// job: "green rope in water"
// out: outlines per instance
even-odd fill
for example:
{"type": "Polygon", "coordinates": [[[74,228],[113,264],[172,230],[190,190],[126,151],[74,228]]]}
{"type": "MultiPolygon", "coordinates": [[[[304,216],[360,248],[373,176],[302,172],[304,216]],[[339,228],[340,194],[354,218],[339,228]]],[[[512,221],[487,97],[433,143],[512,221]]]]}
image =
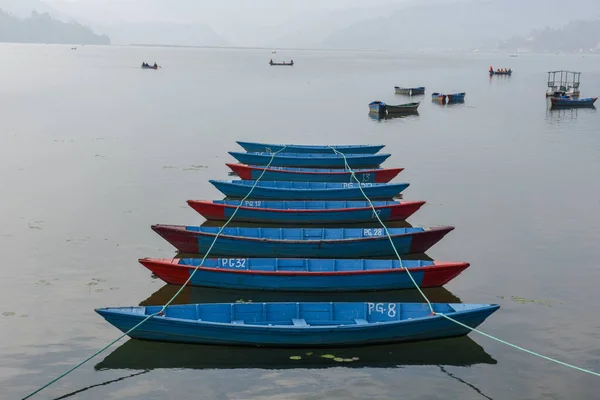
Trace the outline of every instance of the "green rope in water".
{"type": "MultiPolygon", "coordinates": [[[[409,270],[405,269],[412,282],[415,286],[421,295],[426,301],[433,314],[438,315],[461,326],[488,338],[513,348],[557,364],[576,370],[600,377],[600,373],[599,373],[570,364],[564,362],[524,348],[501,339],[486,333],[478,329],[469,326],[442,313],[436,313],[433,309],[432,305],[430,301],[421,289],[416,283],[409,270]]],[[[361,191],[363,195],[373,210],[378,220],[383,227],[398,258],[402,267],[402,260],[397,250],[385,225],[375,211],[375,209],[371,201],[365,193],[362,188],[361,182],[356,177],[354,172],[349,166],[345,155],[331,146],[329,146],[335,153],[341,155],[344,159],[345,164],[347,169],[358,183],[361,191]]]]}
{"type": "Polygon", "coordinates": [[[271,165],[276,155],[284,150],[288,146],[284,145],[281,149],[273,153],[269,162],[265,167],[260,175],[254,183],[247,195],[241,201],[234,211],[231,216],[219,230],[216,235],[213,241],[204,255],[200,264],[196,267],[182,286],[164,306],[158,311],[149,315],[133,327],[111,342],[90,356],[49,382],[26,396],[22,400],[28,399],[55,383],[83,365],[115,344],[128,335],[151,318],[163,313],[166,308],[175,300],[184,289],[187,284],[191,281],[194,275],[203,264],[211,251],[220,235],[227,226],[233,219],[245,200],[250,196],[260,180],[264,175],[266,171],[271,165]]]}

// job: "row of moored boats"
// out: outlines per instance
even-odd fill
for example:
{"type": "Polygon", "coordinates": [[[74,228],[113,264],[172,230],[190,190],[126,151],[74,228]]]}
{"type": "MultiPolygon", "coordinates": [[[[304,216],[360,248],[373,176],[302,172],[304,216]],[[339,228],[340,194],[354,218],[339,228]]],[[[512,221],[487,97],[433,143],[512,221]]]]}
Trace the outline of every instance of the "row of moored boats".
{"type": "Polygon", "coordinates": [[[466,335],[471,330],[437,314],[442,313],[467,326],[476,327],[499,308],[494,304],[469,304],[433,303],[433,313],[426,303],[352,302],[352,293],[397,290],[443,286],[469,267],[469,263],[423,260],[405,260],[396,256],[423,253],[455,228],[448,226],[431,228],[419,227],[385,228],[378,223],[378,218],[387,225],[396,221],[404,221],[426,202],[395,200],[410,184],[391,182],[403,169],[379,167],[391,154],[379,154],[384,145],[333,146],[339,154],[328,146],[281,145],[239,142],[246,152],[229,152],[239,163],[226,165],[242,179],[210,181],[225,196],[226,200],[190,200],[187,204],[210,221],[230,222],[227,227],[155,225],[151,228],[175,247],[181,256],[173,259],[144,258],[139,262],[168,284],[239,290],[257,290],[274,292],[348,292],[348,302],[245,302],[218,304],[189,304],[162,306],[103,308],[96,311],[121,331],[126,332],[147,318],[142,325],[127,334],[133,338],[163,341],[210,344],[296,347],[361,345],[433,339],[466,335]],[[200,257],[210,249],[205,261],[200,257]]]}

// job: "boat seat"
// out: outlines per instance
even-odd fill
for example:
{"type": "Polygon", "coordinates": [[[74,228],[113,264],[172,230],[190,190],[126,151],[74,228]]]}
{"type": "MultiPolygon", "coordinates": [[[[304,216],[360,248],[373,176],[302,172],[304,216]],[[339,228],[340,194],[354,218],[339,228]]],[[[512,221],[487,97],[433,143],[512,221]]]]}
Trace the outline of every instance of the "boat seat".
{"type": "Polygon", "coordinates": [[[242,320],[234,320],[233,319],[232,324],[235,324],[242,325],[246,323],[242,320]]]}
{"type": "Polygon", "coordinates": [[[359,318],[355,319],[356,324],[358,325],[362,325],[369,324],[367,323],[369,322],[364,319],[357,319],[359,318]]]}
{"type": "Polygon", "coordinates": [[[293,318],[292,321],[294,326],[309,326],[305,320],[306,319],[301,319],[293,318]]]}

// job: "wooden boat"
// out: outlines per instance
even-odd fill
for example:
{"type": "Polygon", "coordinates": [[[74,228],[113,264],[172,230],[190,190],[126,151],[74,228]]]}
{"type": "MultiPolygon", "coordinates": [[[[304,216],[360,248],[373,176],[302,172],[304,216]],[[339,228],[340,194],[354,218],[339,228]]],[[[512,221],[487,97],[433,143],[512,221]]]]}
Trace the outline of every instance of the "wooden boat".
{"type": "Polygon", "coordinates": [[[331,147],[332,147],[337,151],[346,154],[375,154],[385,147],[385,145],[334,145],[330,146],[322,145],[273,144],[237,141],[237,143],[249,153],[262,152],[271,153],[283,150],[290,153],[316,153],[335,154],[331,147]]]}
{"type": "Polygon", "coordinates": [[[292,60],[289,62],[288,63],[284,62],[273,62],[272,60],[268,63],[272,66],[292,66],[294,65],[294,61],[292,60]]]}
{"type": "Polygon", "coordinates": [[[150,69],[157,70],[158,68],[158,66],[156,67],[148,65],[146,66],[141,66],[142,69],[150,69]]]}
{"type": "MultiPolygon", "coordinates": [[[[427,340],[468,335],[470,330],[439,315],[432,314],[427,304],[419,303],[352,303],[328,302],[324,303],[245,303],[169,305],[158,315],[152,316],[141,326],[129,333],[130,337],[139,339],[172,342],[208,344],[277,347],[350,346],[427,340]]],[[[500,306],[493,304],[468,304],[432,303],[434,313],[443,313],[453,319],[473,328],[478,326],[500,306]]],[[[101,308],[94,310],[122,332],[127,332],[147,317],[161,311],[163,306],[101,308]]]]}
{"type": "Polygon", "coordinates": [[[355,223],[376,222],[376,213],[382,221],[388,222],[405,220],[421,208],[426,202],[422,201],[372,201],[375,212],[367,201],[276,201],[246,200],[242,202],[238,200],[225,200],[211,201],[189,200],[187,204],[208,220],[224,221],[230,219],[236,209],[238,209],[234,217],[234,221],[239,222],[288,224],[310,224],[355,223]]]}
{"type": "Polygon", "coordinates": [[[435,92],[433,93],[432,94],[432,100],[435,101],[445,103],[446,101],[447,96],[446,95],[442,93],[435,92]]]}
{"type": "Polygon", "coordinates": [[[489,70],[489,74],[490,76],[499,75],[505,75],[510,76],[512,75],[512,71],[511,69],[505,70],[495,70],[491,69],[489,70]]]}
{"type": "Polygon", "coordinates": [[[395,90],[395,94],[399,94],[410,95],[410,96],[415,95],[421,95],[425,93],[425,87],[418,87],[408,88],[395,86],[394,88],[395,90]]]}
{"type": "Polygon", "coordinates": [[[390,154],[351,154],[344,157],[337,154],[317,154],[295,153],[278,153],[273,157],[273,153],[250,153],[230,152],[228,153],[241,163],[249,165],[270,165],[272,167],[290,167],[313,168],[346,168],[346,161],[351,168],[364,168],[377,167],[390,157],[390,154]]]}
{"type": "Polygon", "coordinates": [[[202,264],[202,258],[158,259],[146,258],[138,261],[159,278],[170,284],[183,285],[193,273],[189,286],[196,286],[242,290],[294,291],[305,292],[360,291],[375,291],[409,289],[415,289],[414,284],[408,275],[407,269],[419,287],[423,288],[443,286],[469,267],[469,263],[446,263],[417,260],[406,260],[401,263],[397,260],[333,259],[294,259],[272,258],[218,258],[206,259],[202,264]]]}
{"type": "Polygon", "coordinates": [[[386,103],[385,103],[381,101],[372,101],[374,102],[369,103],[369,112],[374,113],[385,113],[386,111],[386,103]]]}
{"type": "Polygon", "coordinates": [[[420,104],[420,102],[413,102],[411,103],[404,104],[398,105],[387,105],[387,113],[390,114],[407,114],[416,113],[418,108],[420,104]]]}
{"type": "Polygon", "coordinates": [[[560,97],[554,97],[550,99],[553,108],[558,108],[587,107],[593,107],[598,97],[592,98],[573,98],[569,96],[562,96],[560,97]]]}
{"type": "MultiPolygon", "coordinates": [[[[211,254],[219,256],[258,257],[341,258],[392,257],[396,255],[384,228],[232,228],[226,227],[212,246],[211,254]]],[[[199,226],[153,225],[152,229],[180,251],[191,254],[203,254],[213,243],[214,239],[221,228],[199,226]]],[[[392,241],[400,254],[423,253],[454,229],[453,227],[438,227],[434,228],[412,227],[410,228],[388,228],[392,241]]]]}
{"type": "Polygon", "coordinates": [[[249,194],[251,199],[272,200],[365,200],[365,193],[369,199],[392,199],[408,187],[409,183],[368,183],[308,182],[260,181],[242,180],[209,180],[213,185],[226,196],[230,198],[243,198],[249,194]]]}
{"type": "MultiPolygon", "coordinates": [[[[292,181],[315,182],[355,182],[350,172],[346,170],[334,169],[315,169],[284,167],[270,167],[266,169],[259,166],[249,166],[242,164],[235,164],[227,163],[226,165],[242,179],[247,180],[257,180],[260,176],[262,181],[292,181]]],[[[398,175],[404,168],[391,168],[389,169],[360,169],[354,170],[355,176],[361,182],[387,183],[398,175]]]]}
{"type": "Polygon", "coordinates": [[[447,97],[447,102],[450,103],[455,103],[464,102],[464,101],[466,94],[465,92],[459,92],[461,93],[448,94],[447,97]]]}

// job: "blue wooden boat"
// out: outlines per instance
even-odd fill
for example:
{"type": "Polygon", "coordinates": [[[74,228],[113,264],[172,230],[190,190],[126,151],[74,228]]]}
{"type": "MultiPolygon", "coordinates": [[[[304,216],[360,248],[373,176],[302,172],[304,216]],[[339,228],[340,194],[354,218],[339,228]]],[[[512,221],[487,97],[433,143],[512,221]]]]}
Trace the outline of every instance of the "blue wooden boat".
{"type": "Polygon", "coordinates": [[[369,111],[372,113],[377,113],[375,114],[381,113],[385,113],[387,109],[386,104],[386,103],[379,101],[374,101],[370,103],[369,104],[369,111]]]}
{"type": "Polygon", "coordinates": [[[372,202],[375,209],[375,213],[367,201],[288,201],[236,200],[206,201],[188,200],[189,205],[208,220],[224,221],[228,220],[233,216],[235,222],[290,224],[304,224],[363,223],[377,221],[376,214],[383,221],[401,221],[406,219],[418,210],[426,202],[422,201],[376,201],[372,202]],[[234,217],[233,214],[237,210],[234,217]]]}
{"type": "Polygon", "coordinates": [[[203,260],[199,258],[162,259],[146,258],[138,260],[156,276],[168,283],[182,286],[191,277],[189,285],[197,286],[230,289],[313,292],[358,291],[377,291],[407,289],[415,289],[414,284],[408,275],[407,269],[418,286],[424,288],[442,286],[457,276],[468,267],[469,263],[445,263],[417,260],[404,260],[401,265],[398,260],[332,259],[233,258],[215,258],[203,260]]]}
{"type": "Polygon", "coordinates": [[[425,87],[412,87],[408,88],[395,86],[394,88],[395,90],[395,94],[399,94],[410,95],[410,96],[415,95],[423,95],[425,92],[425,87]]]}
{"type": "MultiPolygon", "coordinates": [[[[439,315],[432,314],[427,304],[417,303],[354,303],[329,302],[325,303],[246,303],[169,305],[160,315],[153,316],[128,335],[133,338],[158,341],[207,344],[277,347],[349,346],[403,342],[436,339],[467,335],[471,331],[439,315]]],[[[433,303],[434,313],[442,313],[468,326],[475,328],[500,307],[495,304],[467,304],[433,303]]],[[[147,317],[161,311],[162,306],[128,307],[104,308],[94,310],[122,332],[127,332],[147,317]]]]}
{"type": "Polygon", "coordinates": [[[321,145],[274,144],[238,141],[236,142],[248,152],[253,153],[258,153],[263,152],[270,153],[280,151],[285,148],[285,152],[296,153],[321,153],[330,154],[334,153],[331,147],[344,154],[376,154],[386,145],[333,145],[329,146],[321,145]]]}
{"type": "Polygon", "coordinates": [[[243,198],[249,194],[251,199],[276,200],[365,200],[365,193],[369,199],[392,199],[408,187],[409,183],[362,183],[298,182],[235,180],[209,180],[213,185],[226,196],[232,198],[243,198]]]}
{"type": "Polygon", "coordinates": [[[464,102],[464,100],[466,95],[467,94],[464,92],[459,93],[447,94],[447,102],[450,103],[457,103],[464,102]]]}
{"type": "MultiPolygon", "coordinates": [[[[273,153],[250,153],[228,152],[241,163],[249,165],[268,165],[272,158],[274,158],[270,166],[275,167],[290,167],[313,168],[347,168],[344,159],[341,155],[335,154],[294,153],[278,153],[273,157],[273,153]]],[[[351,168],[364,168],[377,167],[390,157],[390,154],[351,154],[346,156],[346,160],[351,168]]]]}
{"type": "Polygon", "coordinates": [[[553,108],[557,108],[586,107],[593,107],[595,102],[596,102],[597,98],[575,98],[568,96],[561,96],[559,97],[555,97],[551,98],[551,103],[553,108]]]}
{"type": "MultiPolygon", "coordinates": [[[[282,167],[273,167],[255,166],[240,164],[227,163],[226,165],[243,180],[255,180],[259,179],[263,181],[291,181],[314,182],[355,182],[350,171],[339,169],[324,169],[304,168],[282,167]]],[[[353,170],[356,177],[360,182],[387,183],[399,174],[404,168],[389,168],[385,169],[357,169],[353,170]]]]}
{"type": "MultiPolygon", "coordinates": [[[[396,253],[390,244],[390,240],[382,228],[224,228],[215,242],[214,238],[221,228],[217,227],[195,226],[153,225],[152,229],[184,254],[203,254],[214,243],[210,254],[218,256],[256,257],[329,258],[395,257],[396,253]]],[[[423,253],[454,229],[453,227],[438,227],[434,228],[412,227],[410,228],[388,228],[391,238],[399,254],[423,253]]]]}

